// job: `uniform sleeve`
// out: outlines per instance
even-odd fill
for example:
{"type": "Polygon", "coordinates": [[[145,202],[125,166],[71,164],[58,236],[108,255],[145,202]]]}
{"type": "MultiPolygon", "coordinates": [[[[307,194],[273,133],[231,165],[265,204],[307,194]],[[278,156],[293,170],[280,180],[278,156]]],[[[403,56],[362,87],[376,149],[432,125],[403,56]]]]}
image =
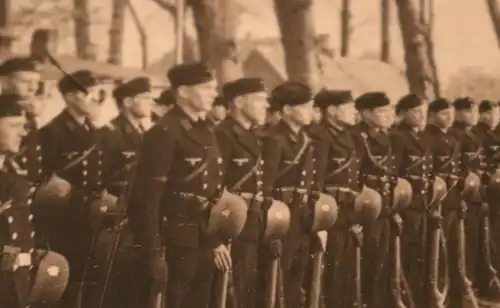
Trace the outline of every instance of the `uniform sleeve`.
{"type": "Polygon", "coordinates": [[[282,144],[279,139],[271,136],[265,136],[263,139],[262,157],[264,161],[263,176],[263,194],[265,198],[271,198],[274,196],[274,192],[275,182],[277,179],[283,149],[282,148],[282,144]]]}
{"type": "Polygon", "coordinates": [[[176,143],[176,138],[175,133],[159,125],[154,127],[144,135],[143,141],[140,147],[137,167],[134,179],[131,180],[128,214],[130,225],[138,243],[146,253],[155,254],[161,252],[160,221],[160,205],[164,188],[168,178],[174,156],[176,143]]]}

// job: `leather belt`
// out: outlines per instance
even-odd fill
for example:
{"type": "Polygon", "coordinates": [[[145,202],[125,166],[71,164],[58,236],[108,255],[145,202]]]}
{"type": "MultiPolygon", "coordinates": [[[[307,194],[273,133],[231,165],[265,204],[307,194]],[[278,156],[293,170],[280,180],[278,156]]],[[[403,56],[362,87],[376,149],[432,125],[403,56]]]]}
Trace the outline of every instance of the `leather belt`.
{"type": "Polygon", "coordinates": [[[276,188],[275,191],[278,192],[281,197],[282,198],[280,199],[286,203],[294,202],[296,200],[300,200],[301,205],[307,202],[308,198],[308,190],[304,188],[288,187],[279,187],[281,188],[276,188]]]}
{"type": "Polygon", "coordinates": [[[390,182],[391,178],[390,176],[385,175],[381,176],[373,175],[368,174],[367,176],[366,174],[366,179],[371,181],[375,181],[383,183],[390,182]]]}
{"type": "Polygon", "coordinates": [[[359,193],[358,192],[349,188],[345,187],[337,186],[327,186],[329,187],[325,187],[325,191],[330,194],[338,193],[339,192],[355,194],[355,195],[359,193]]]}
{"type": "Polygon", "coordinates": [[[194,200],[198,201],[201,205],[202,206],[202,210],[206,210],[208,208],[209,204],[209,199],[206,197],[198,195],[193,193],[185,192],[175,192],[174,195],[181,198],[181,199],[188,200],[194,200]]]}

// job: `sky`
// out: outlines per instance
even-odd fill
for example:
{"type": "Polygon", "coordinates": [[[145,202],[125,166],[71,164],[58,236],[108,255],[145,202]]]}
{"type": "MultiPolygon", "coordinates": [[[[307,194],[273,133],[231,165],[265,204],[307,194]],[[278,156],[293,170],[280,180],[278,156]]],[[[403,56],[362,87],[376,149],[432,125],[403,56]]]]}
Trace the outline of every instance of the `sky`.
{"type": "MultiPolygon", "coordinates": [[[[434,35],[439,74],[443,83],[446,84],[449,77],[464,68],[477,67],[496,74],[500,66],[500,56],[499,49],[484,0],[435,0],[436,21],[434,35]]],[[[380,38],[380,0],[352,0],[352,27],[351,56],[358,56],[368,53],[375,54],[379,52],[380,38]]],[[[148,33],[149,61],[153,62],[173,48],[173,24],[168,14],[163,11],[151,0],[131,0],[148,33]]],[[[239,0],[246,11],[240,16],[238,36],[242,38],[251,37],[259,38],[266,37],[278,37],[279,31],[273,12],[272,0],[239,0]]],[[[339,28],[340,0],[313,0],[315,28],[318,34],[329,33],[334,47],[339,47],[339,28]]],[[[92,40],[99,48],[99,59],[103,61],[107,58],[109,22],[111,14],[111,0],[90,0],[92,7],[92,40]]],[[[130,14],[127,11],[124,62],[125,66],[139,67],[141,60],[141,51],[138,32],[135,27],[130,14]]],[[[394,62],[403,65],[403,52],[396,10],[391,0],[391,51],[394,62]]],[[[74,53],[74,42],[71,36],[71,26],[58,24],[57,28],[67,35],[62,35],[60,53],[74,53]]],[[[71,4],[71,0],[15,0],[13,7],[14,11],[36,1],[44,1],[44,9],[50,9],[54,2],[65,2],[68,9],[71,4]]],[[[25,50],[30,38],[26,35],[16,42],[17,50],[25,50]]],[[[51,21],[46,18],[39,22],[41,26],[51,25],[51,21]]],[[[189,30],[193,32],[192,25],[189,30]]]]}

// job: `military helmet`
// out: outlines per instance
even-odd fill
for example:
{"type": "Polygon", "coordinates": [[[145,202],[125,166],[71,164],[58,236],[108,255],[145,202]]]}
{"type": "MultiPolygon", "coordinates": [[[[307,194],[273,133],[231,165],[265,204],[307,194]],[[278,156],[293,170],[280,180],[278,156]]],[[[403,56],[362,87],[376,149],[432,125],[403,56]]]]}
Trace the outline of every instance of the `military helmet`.
{"type": "Polygon", "coordinates": [[[33,284],[28,295],[28,302],[31,304],[46,302],[53,303],[59,300],[67,286],[69,277],[69,264],[65,257],[58,253],[50,251],[46,253],[42,251],[43,257],[39,262],[33,284]]]}
{"type": "Polygon", "coordinates": [[[433,185],[432,198],[430,203],[433,204],[437,202],[441,202],[442,200],[445,196],[447,192],[447,186],[445,180],[438,176],[436,176],[433,185]]]}
{"type": "Polygon", "coordinates": [[[375,221],[381,213],[382,205],[382,198],[380,194],[376,191],[366,186],[364,186],[362,190],[356,197],[354,202],[353,221],[354,224],[366,224],[375,221]]]}
{"type": "Polygon", "coordinates": [[[334,224],[337,219],[338,215],[338,206],[336,200],[332,196],[322,193],[320,193],[319,197],[313,206],[313,222],[311,232],[317,232],[323,230],[328,230],[334,224]]]}
{"type": "Polygon", "coordinates": [[[209,233],[216,235],[223,239],[228,239],[236,236],[240,234],[244,226],[247,215],[248,206],[245,200],[239,196],[228,191],[224,190],[221,196],[216,203],[211,209],[208,226],[209,233]]]}
{"type": "Polygon", "coordinates": [[[57,209],[66,206],[69,200],[71,194],[72,188],[70,183],[55,174],[53,174],[48,181],[41,184],[34,194],[33,203],[33,208],[42,208],[46,210],[51,207],[53,207],[57,209]]]}
{"type": "Polygon", "coordinates": [[[266,225],[264,233],[264,240],[272,240],[279,239],[286,235],[289,229],[290,223],[291,214],[288,205],[281,201],[277,200],[273,200],[272,204],[267,211],[266,220],[266,225]]]}
{"type": "Polygon", "coordinates": [[[480,200],[480,190],[481,182],[480,178],[477,174],[473,172],[469,172],[465,179],[463,191],[462,192],[465,200],[470,201],[480,200]]]}
{"type": "Polygon", "coordinates": [[[104,191],[97,200],[94,200],[90,205],[90,215],[93,219],[97,219],[104,216],[113,215],[117,215],[118,205],[118,197],[111,194],[106,191],[104,191]]]}
{"type": "Polygon", "coordinates": [[[401,178],[399,178],[398,177],[396,186],[394,187],[393,194],[393,205],[392,203],[393,208],[397,211],[399,211],[403,210],[408,207],[412,200],[412,187],[410,183],[405,179],[401,178]]]}

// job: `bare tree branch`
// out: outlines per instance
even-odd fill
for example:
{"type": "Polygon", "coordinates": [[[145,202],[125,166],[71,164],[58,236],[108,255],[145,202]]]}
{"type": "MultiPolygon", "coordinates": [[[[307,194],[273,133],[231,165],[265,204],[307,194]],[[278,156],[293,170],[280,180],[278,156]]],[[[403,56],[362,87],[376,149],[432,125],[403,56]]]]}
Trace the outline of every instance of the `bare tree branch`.
{"type": "Polygon", "coordinates": [[[150,0],[155,3],[161,8],[164,10],[168,11],[170,14],[174,15],[176,11],[176,5],[173,3],[167,0],[150,0]]]}
{"type": "Polygon", "coordinates": [[[130,0],[128,0],[127,5],[132,16],[132,18],[134,22],[139,33],[140,38],[140,42],[142,50],[142,68],[144,69],[147,67],[148,63],[148,53],[147,34],[145,28],[142,23],[136,9],[135,8],[132,4],[130,0]]]}

